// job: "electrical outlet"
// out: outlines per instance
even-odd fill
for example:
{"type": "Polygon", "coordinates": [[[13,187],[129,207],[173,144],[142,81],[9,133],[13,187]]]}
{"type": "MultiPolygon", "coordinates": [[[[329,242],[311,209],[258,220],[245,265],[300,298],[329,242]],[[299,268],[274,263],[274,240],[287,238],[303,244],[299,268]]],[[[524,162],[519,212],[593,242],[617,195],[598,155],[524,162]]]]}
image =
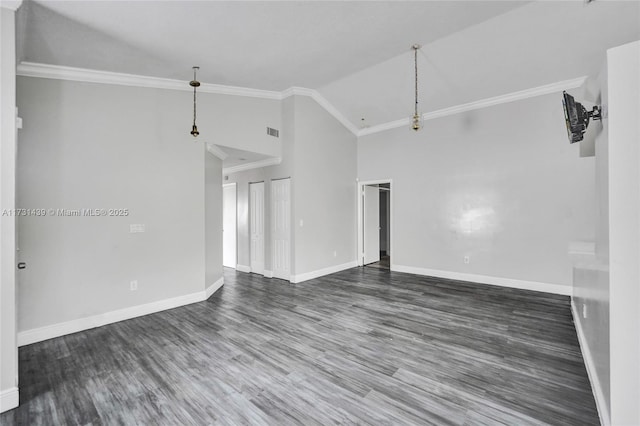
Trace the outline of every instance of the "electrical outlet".
{"type": "Polygon", "coordinates": [[[586,303],[583,303],[582,308],[583,308],[582,310],[583,318],[586,319],[587,319],[587,307],[586,303]]]}
{"type": "Polygon", "coordinates": [[[130,282],[130,291],[136,291],[138,287],[138,282],[137,280],[133,280],[131,281],[130,282]]]}
{"type": "Polygon", "coordinates": [[[337,251],[334,251],[333,253],[334,257],[337,257],[337,251]]]}
{"type": "Polygon", "coordinates": [[[470,262],[470,257],[468,256],[464,256],[464,260],[463,258],[465,264],[469,264],[470,262]]]}
{"type": "Polygon", "coordinates": [[[303,227],[304,223],[302,219],[300,219],[299,224],[300,227],[303,227]]]}

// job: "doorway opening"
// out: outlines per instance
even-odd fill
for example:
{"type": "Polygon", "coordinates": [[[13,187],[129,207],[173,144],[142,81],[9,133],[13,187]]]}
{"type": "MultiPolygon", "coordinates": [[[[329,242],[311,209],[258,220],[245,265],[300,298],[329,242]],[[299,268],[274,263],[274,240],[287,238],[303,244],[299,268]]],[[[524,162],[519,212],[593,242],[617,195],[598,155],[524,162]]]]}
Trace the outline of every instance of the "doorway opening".
{"type": "Polygon", "coordinates": [[[360,266],[376,267],[382,269],[391,269],[393,252],[392,247],[392,211],[393,201],[391,180],[361,182],[359,186],[359,222],[358,243],[359,251],[358,262],[360,266]]]}
{"type": "Polygon", "coordinates": [[[237,192],[236,183],[223,184],[223,266],[236,269],[237,263],[237,192]]]}

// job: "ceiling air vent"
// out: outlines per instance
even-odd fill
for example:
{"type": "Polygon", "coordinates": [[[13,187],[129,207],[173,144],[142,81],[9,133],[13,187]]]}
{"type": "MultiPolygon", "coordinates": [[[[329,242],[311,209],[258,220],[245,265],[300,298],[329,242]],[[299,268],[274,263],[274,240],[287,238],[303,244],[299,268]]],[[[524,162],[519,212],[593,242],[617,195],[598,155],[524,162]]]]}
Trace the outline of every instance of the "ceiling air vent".
{"type": "Polygon", "coordinates": [[[279,130],[273,128],[267,127],[267,134],[274,137],[279,137],[279,130]]]}

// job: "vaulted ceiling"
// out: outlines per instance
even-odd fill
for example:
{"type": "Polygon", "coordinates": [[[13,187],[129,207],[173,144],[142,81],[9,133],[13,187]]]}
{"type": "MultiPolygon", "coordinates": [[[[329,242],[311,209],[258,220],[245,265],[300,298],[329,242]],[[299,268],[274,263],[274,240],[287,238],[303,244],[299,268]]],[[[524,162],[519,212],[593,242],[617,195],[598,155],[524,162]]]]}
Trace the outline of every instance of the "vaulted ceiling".
{"type": "Polygon", "coordinates": [[[419,59],[421,110],[426,112],[585,75],[594,75],[599,68],[607,48],[640,39],[640,2],[598,1],[587,4],[580,0],[568,2],[479,1],[424,1],[251,2],[235,1],[25,1],[18,15],[18,60],[184,80],[190,79],[192,64],[202,67],[198,78],[203,82],[279,91],[295,86],[316,89],[357,127],[374,125],[407,117],[411,113],[413,92],[413,57],[409,47],[415,42],[423,45],[419,59]]]}

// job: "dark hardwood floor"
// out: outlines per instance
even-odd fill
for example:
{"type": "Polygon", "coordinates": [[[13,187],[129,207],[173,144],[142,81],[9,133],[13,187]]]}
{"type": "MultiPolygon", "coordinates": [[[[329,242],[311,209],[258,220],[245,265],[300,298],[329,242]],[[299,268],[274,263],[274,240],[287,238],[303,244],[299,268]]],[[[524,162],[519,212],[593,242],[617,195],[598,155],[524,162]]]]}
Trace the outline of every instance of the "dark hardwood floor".
{"type": "Polygon", "coordinates": [[[438,424],[534,424],[579,425],[598,424],[596,408],[579,348],[567,297],[396,273],[376,268],[357,268],[298,284],[225,270],[225,286],[207,301],[19,348],[21,406],[0,416],[1,425],[147,424],[180,425],[305,424],[364,424],[379,425],[438,424]]]}
{"type": "Polygon", "coordinates": [[[373,267],[390,270],[390,256],[385,254],[381,253],[379,261],[365,265],[365,266],[369,267],[373,267]]]}

